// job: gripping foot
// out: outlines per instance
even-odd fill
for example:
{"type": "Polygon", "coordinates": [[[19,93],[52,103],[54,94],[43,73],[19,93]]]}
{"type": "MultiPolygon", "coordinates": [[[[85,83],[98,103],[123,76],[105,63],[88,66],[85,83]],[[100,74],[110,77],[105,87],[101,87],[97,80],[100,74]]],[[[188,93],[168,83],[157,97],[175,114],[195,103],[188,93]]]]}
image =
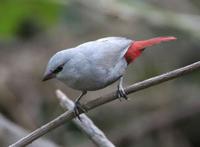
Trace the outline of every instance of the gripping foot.
{"type": "Polygon", "coordinates": [[[87,112],[82,106],[80,103],[81,102],[76,101],[78,102],[75,102],[74,111],[75,116],[80,120],[81,120],[80,116],[80,112],[81,114],[83,111],[83,113],[87,112]]]}
{"type": "Polygon", "coordinates": [[[82,91],[81,95],[75,100],[74,111],[75,116],[80,120],[81,120],[80,116],[79,116],[82,111],[83,113],[87,111],[81,106],[80,102],[79,102],[82,97],[88,92],[86,91],[82,91]]]}
{"type": "Polygon", "coordinates": [[[127,100],[128,98],[127,94],[126,94],[122,85],[123,85],[123,77],[120,77],[120,80],[118,86],[117,94],[118,98],[122,98],[121,97],[127,100]]]}

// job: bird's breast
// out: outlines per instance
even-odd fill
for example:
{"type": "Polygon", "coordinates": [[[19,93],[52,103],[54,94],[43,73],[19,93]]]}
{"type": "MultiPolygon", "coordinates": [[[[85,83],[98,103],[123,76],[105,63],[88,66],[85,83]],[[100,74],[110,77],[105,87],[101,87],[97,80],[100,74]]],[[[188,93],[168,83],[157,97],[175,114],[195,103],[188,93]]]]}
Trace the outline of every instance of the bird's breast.
{"type": "Polygon", "coordinates": [[[101,66],[100,63],[98,64],[84,58],[80,58],[75,60],[71,60],[64,66],[63,71],[59,74],[57,78],[61,81],[63,82],[70,87],[77,90],[82,90],[91,91],[101,89],[109,85],[119,79],[119,78],[123,73],[125,70],[127,66],[125,59],[123,59],[118,62],[113,66],[112,67],[106,66],[101,66]]]}

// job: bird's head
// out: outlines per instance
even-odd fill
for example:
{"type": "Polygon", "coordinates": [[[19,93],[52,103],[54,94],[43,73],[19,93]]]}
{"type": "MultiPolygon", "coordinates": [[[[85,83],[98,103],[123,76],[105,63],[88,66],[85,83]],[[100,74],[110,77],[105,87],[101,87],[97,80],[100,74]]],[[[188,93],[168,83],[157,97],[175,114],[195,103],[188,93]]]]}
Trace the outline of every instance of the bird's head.
{"type": "Polygon", "coordinates": [[[58,77],[58,76],[63,70],[64,66],[67,62],[69,59],[68,55],[67,57],[66,55],[66,51],[68,50],[64,50],[59,52],[58,52],[54,55],[53,55],[49,61],[45,72],[42,81],[46,81],[51,79],[54,78],[58,77]]]}

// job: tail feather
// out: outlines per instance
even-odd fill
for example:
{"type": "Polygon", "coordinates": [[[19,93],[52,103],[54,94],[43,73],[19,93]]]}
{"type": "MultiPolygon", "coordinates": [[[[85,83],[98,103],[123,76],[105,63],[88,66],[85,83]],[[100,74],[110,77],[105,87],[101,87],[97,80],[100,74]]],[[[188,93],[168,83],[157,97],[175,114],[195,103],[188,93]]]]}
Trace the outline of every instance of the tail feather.
{"type": "Polygon", "coordinates": [[[176,38],[174,37],[156,37],[158,38],[154,38],[147,40],[140,41],[136,41],[132,44],[136,47],[137,47],[138,50],[142,50],[147,47],[149,47],[153,45],[160,44],[158,43],[164,42],[176,40],[176,38]]]}
{"type": "Polygon", "coordinates": [[[164,42],[176,40],[176,38],[172,36],[168,36],[170,37],[158,37],[146,40],[138,41],[134,41],[131,45],[127,51],[125,55],[125,58],[128,63],[128,64],[135,60],[136,58],[140,56],[142,52],[146,47],[150,47],[150,46],[158,44],[162,42],[164,42]]]}

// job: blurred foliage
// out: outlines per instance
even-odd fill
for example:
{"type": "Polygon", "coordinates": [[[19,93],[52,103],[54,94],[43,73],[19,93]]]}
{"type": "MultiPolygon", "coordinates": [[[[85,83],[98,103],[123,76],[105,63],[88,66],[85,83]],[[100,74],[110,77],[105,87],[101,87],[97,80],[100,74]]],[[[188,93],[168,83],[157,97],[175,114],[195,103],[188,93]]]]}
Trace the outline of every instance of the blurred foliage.
{"type": "MultiPolygon", "coordinates": [[[[56,22],[58,18],[59,8],[60,7],[57,3],[50,2],[47,0],[28,0],[30,1],[22,0],[1,0],[0,3],[0,37],[4,39],[9,38],[16,35],[18,32],[20,36],[20,34],[19,30],[21,29],[20,26],[28,26],[29,30],[36,29],[40,30],[39,29],[39,27],[48,27],[52,24],[56,22]]],[[[23,36],[23,32],[22,30],[22,34],[23,36]]]]}

